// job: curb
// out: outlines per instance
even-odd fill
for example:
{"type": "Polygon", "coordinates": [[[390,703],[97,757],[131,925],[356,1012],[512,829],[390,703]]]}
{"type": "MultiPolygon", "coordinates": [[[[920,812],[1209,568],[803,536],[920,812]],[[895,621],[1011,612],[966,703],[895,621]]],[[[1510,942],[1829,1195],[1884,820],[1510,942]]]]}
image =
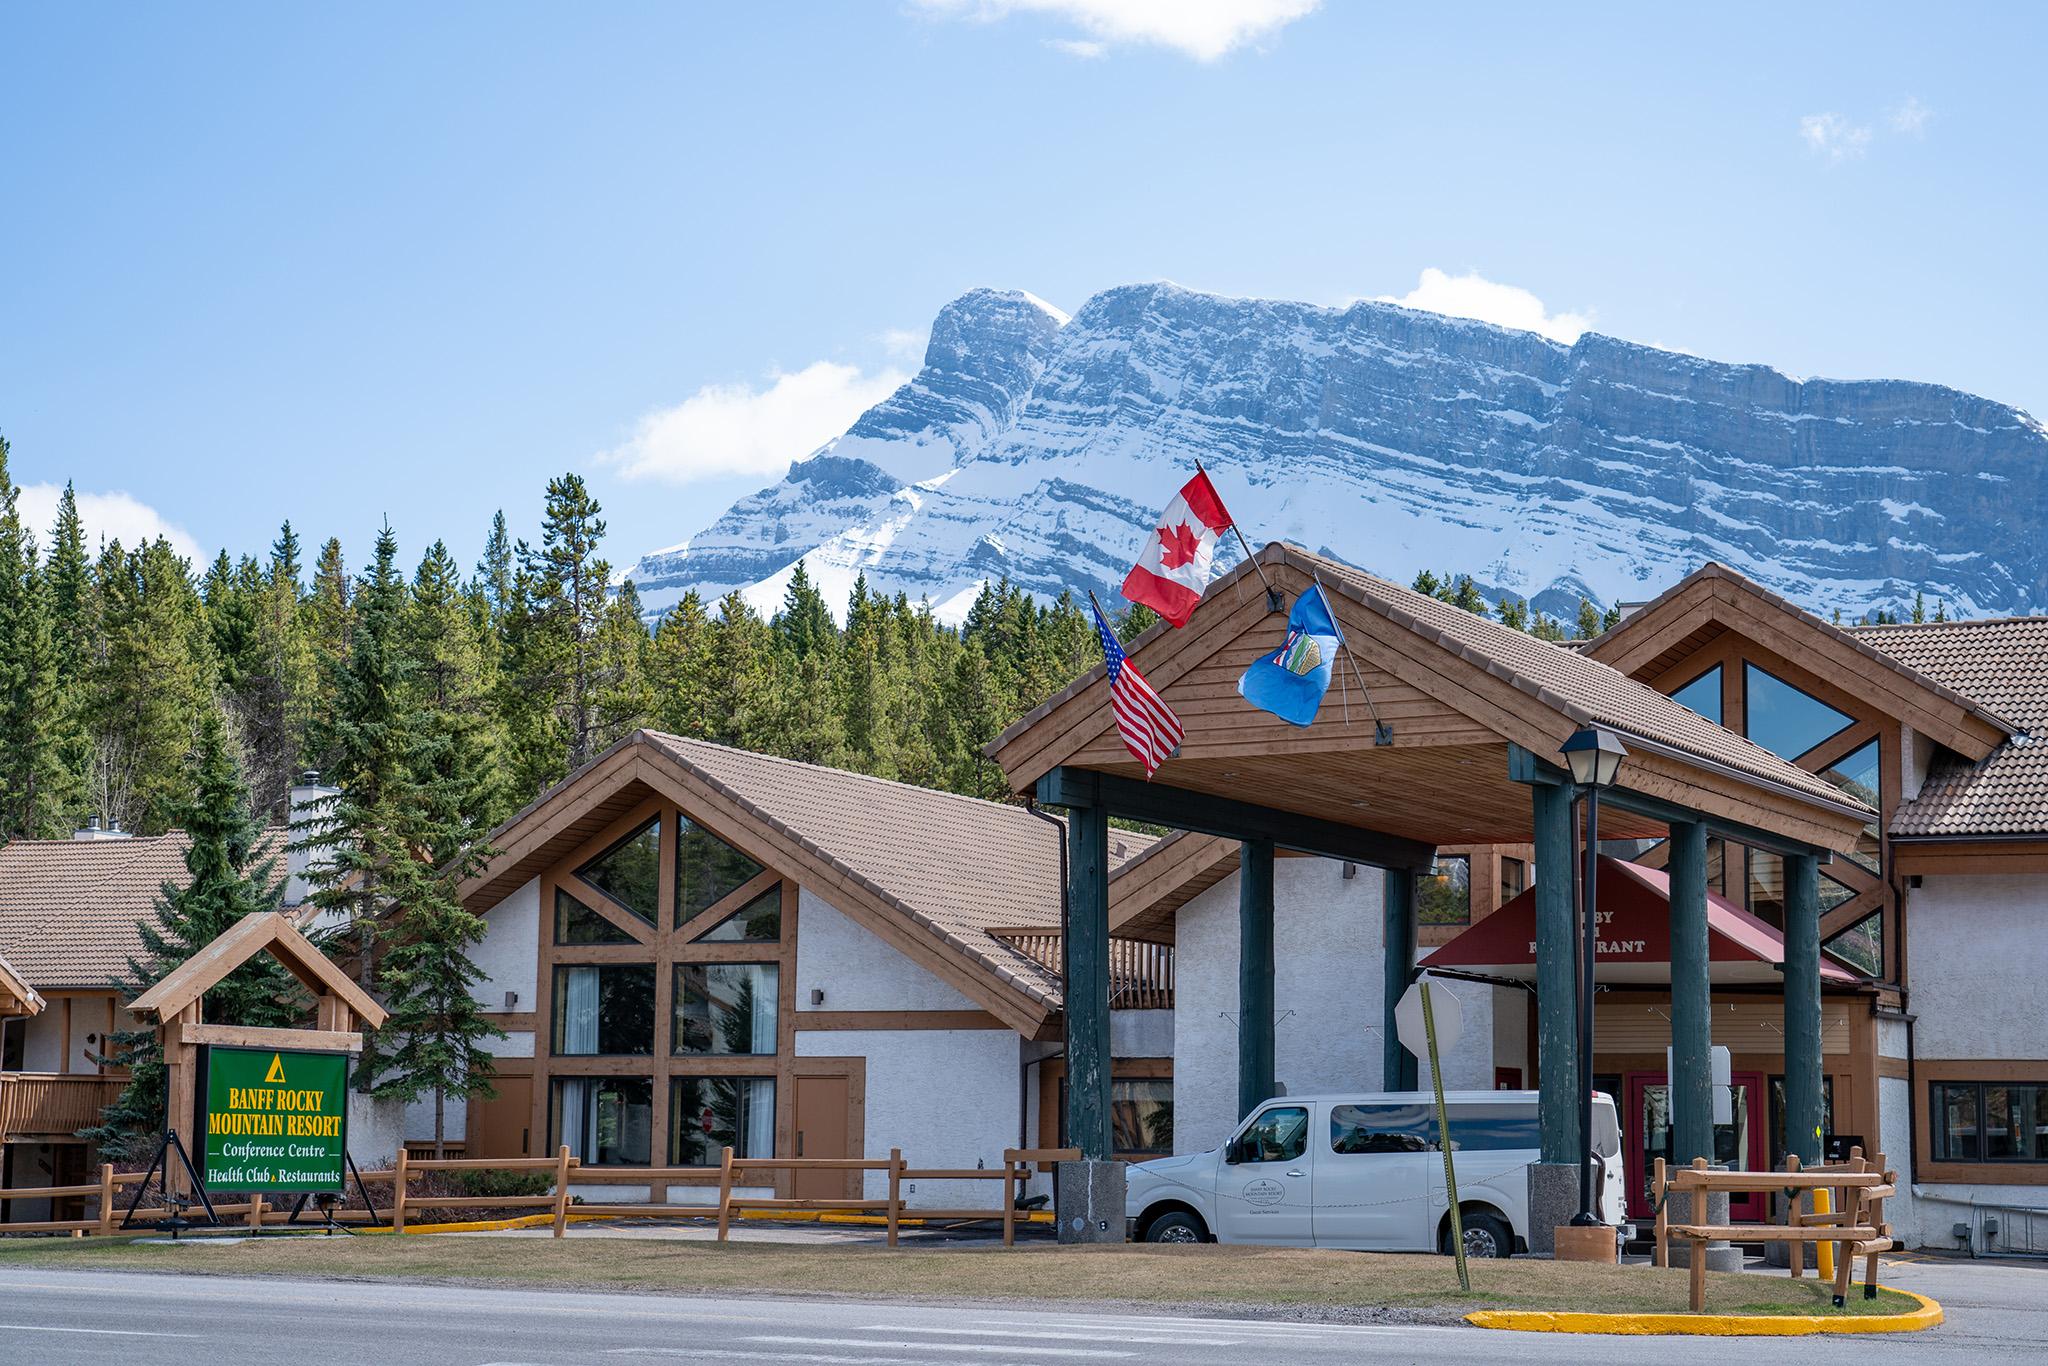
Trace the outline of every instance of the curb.
{"type": "Polygon", "coordinates": [[[1918,1301],[1919,1309],[1893,1315],[1726,1315],[1678,1313],[1618,1314],[1536,1311],[1479,1311],[1466,1315],[1466,1321],[1482,1328],[1531,1332],[1620,1335],[1787,1336],[1915,1332],[1931,1328],[1945,1321],[1941,1306],[1931,1298],[1895,1288],[1883,1287],[1918,1301]]]}
{"type": "MultiPolygon", "coordinates": [[[[757,1211],[737,1210],[734,1217],[746,1222],[807,1223],[884,1227],[887,1221],[880,1216],[813,1211],[757,1211]]],[[[554,1217],[551,1213],[495,1220],[424,1224],[409,1223],[401,1236],[420,1234],[502,1231],[551,1225],[554,1217]]],[[[605,1222],[635,1217],[604,1214],[579,1214],[572,1211],[566,1216],[569,1223],[605,1222]]],[[[1019,1219],[1019,1223],[1051,1224],[1055,1221],[1051,1214],[1034,1213],[1019,1219]]],[[[387,1227],[353,1229],[359,1235],[394,1236],[394,1230],[387,1227]]],[[[916,1218],[899,1219],[899,1227],[921,1227],[928,1221],[916,1218]]],[[[706,1213],[681,1216],[689,1218],[716,1217],[716,1207],[706,1207],[706,1213]]]]}

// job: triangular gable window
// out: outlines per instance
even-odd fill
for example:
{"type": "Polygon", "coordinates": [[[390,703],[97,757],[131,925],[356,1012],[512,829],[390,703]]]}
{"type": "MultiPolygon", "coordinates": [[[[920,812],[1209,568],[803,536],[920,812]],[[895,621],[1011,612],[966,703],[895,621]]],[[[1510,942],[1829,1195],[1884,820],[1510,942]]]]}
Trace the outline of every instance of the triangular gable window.
{"type": "MultiPolygon", "coordinates": [[[[1873,740],[1824,770],[1820,776],[1873,808],[1880,808],[1881,760],[1878,742],[1873,740]]],[[[1872,873],[1880,872],[1881,840],[1875,822],[1868,824],[1849,857],[1872,873]]]]}
{"type": "Polygon", "coordinates": [[[1716,665],[1705,673],[1671,694],[1673,700],[1718,725],[1722,724],[1722,671],[1720,665],[1716,665]]]}
{"type": "Polygon", "coordinates": [[[697,943],[771,943],[779,940],[781,928],[781,888],[779,884],[771,887],[710,929],[696,937],[697,943]]]}
{"type": "Polygon", "coordinates": [[[678,823],[680,835],[676,857],[676,926],[680,928],[764,871],[761,865],[683,816],[678,823]]]}
{"type": "Polygon", "coordinates": [[[575,875],[651,925],[658,924],[660,822],[658,817],[649,821],[576,870],[575,875]]]}
{"type": "Polygon", "coordinates": [[[554,942],[559,945],[630,944],[636,942],[629,933],[558,886],[555,897],[555,929],[554,942]]]}
{"type": "Polygon", "coordinates": [[[1753,664],[1745,665],[1746,735],[1755,743],[1791,762],[1855,723],[1854,719],[1753,664]]]}
{"type": "Polygon", "coordinates": [[[1829,940],[1823,946],[1830,954],[1866,977],[1881,980],[1883,976],[1883,938],[1882,911],[1876,911],[1829,940]]]}

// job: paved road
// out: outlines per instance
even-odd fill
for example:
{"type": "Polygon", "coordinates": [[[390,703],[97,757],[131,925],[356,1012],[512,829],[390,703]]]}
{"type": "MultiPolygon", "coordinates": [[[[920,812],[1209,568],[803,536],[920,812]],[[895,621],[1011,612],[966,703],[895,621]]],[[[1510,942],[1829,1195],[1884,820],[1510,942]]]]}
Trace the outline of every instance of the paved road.
{"type": "MultiPolygon", "coordinates": [[[[206,1363],[217,1366],[367,1362],[382,1366],[565,1366],[569,1363],[721,1362],[741,1366],[923,1366],[1000,1363],[1004,1366],[1244,1366],[1248,1361],[1337,1362],[1641,1362],[1640,1340],[1495,1334],[1460,1326],[1334,1326],[1155,1315],[726,1298],[670,1298],[294,1280],[265,1280],[23,1268],[0,1272],[0,1363],[206,1363]]],[[[2007,1265],[1920,1263],[1894,1267],[1887,1281],[1935,1293],[1950,1309],[1950,1324],[1927,1334],[1774,1341],[1769,1359],[1860,1366],[1900,1363],[2038,1360],[2048,1329],[2048,1269],[2007,1265]]],[[[1664,1339],[1653,1353],[1660,1363],[1726,1366],[1733,1344],[1709,1339],[1664,1339]]]]}

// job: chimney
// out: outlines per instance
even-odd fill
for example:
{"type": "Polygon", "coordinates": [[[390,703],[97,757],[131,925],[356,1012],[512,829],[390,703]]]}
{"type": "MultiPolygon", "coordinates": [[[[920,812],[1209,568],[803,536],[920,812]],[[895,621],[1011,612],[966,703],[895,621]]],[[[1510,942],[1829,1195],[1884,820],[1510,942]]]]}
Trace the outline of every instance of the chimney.
{"type": "MultiPolygon", "coordinates": [[[[318,771],[306,769],[289,791],[288,820],[292,826],[323,813],[325,803],[339,794],[339,789],[321,784],[318,771]]],[[[302,905],[312,890],[309,872],[316,861],[317,850],[292,846],[305,837],[305,832],[287,829],[286,836],[288,844],[286,853],[287,881],[284,899],[287,906],[302,905]]]]}
{"type": "Polygon", "coordinates": [[[119,820],[113,820],[103,825],[99,815],[89,817],[86,825],[73,833],[72,840],[77,841],[93,841],[114,840],[130,838],[130,834],[122,829],[119,820]]]}

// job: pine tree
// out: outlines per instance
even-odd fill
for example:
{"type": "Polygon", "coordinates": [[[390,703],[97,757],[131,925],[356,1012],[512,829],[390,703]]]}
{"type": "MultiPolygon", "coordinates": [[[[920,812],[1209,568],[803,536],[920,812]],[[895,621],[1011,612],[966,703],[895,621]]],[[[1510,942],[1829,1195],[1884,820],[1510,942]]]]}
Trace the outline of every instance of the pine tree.
{"type": "Polygon", "coordinates": [[[1924,591],[1916,591],[1912,607],[1910,619],[1913,623],[1918,624],[1926,622],[1927,618],[1924,599],[1924,591]]]}
{"type": "Polygon", "coordinates": [[[1438,577],[1431,571],[1425,569],[1418,572],[1411,586],[1414,591],[1431,597],[1438,596],[1442,585],[1438,577]]]}
{"type": "Polygon", "coordinates": [[[838,633],[822,594],[813,585],[803,561],[798,559],[785,592],[783,606],[772,622],[777,645],[798,661],[805,660],[814,652],[835,650],[838,640],[838,633]]]}
{"type": "Polygon", "coordinates": [[[662,619],[655,633],[647,659],[648,680],[653,699],[652,722],[658,729],[679,735],[703,739],[711,731],[708,678],[710,624],[700,595],[692,588],[662,619]]]}
{"type": "Polygon", "coordinates": [[[607,721],[600,708],[600,696],[611,683],[600,641],[608,605],[609,565],[597,554],[605,529],[600,507],[579,475],[571,473],[549,481],[540,549],[519,548],[529,586],[526,610],[532,619],[521,685],[551,700],[564,752],[553,776],[582,767],[595,753],[607,721]]]}
{"type": "Polygon", "coordinates": [[[1600,613],[1588,599],[1581,597],[1575,624],[1575,636],[1580,639],[1590,639],[1601,634],[1603,629],[1600,613]]]}
{"type": "Polygon", "coordinates": [[[71,807],[69,823],[90,813],[90,780],[93,769],[93,740],[89,716],[91,672],[102,649],[100,599],[73,488],[68,482],[59,503],[44,575],[50,606],[56,691],[49,720],[66,798],[58,805],[71,807]]]}
{"type": "MultiPolygon", "coordinates": [[[[132,1000],[247,916],[279,909],[284,880],[274,851],[264,848],[264,822],[254,813],[224,719],[210,707],[200,719],[198,743],[188,774],[190,794],[172,813],[190,840],[184,859],[190,880],[182,887],[167,883],[138,929],[144,955],[129,959],[121,988],[125,999],[132,1000]]],[[[100,1062],[130,1069],[129,1081],[95,1127],[81,1134],[115,1158],[146,1160],[166,1125],[166,1073],[153,1028],[116,1032],[100,1062]]],[[[268,956],[259,956],[236,970],[206,994],[203,1012],[207,1023],[279,1027],[296,1024],[308,1003],[290,975],[268,956]]]]}
{"type": "MultiPolygon", "coordinates": [[[[501,748],[493,707],[495,659],[478,618],[460,582],[456,563],[443,543],[437,540],[425,553],[415,573],[410,597],[403,612],[402,648],[408,662],[408,683],[403,704],[411,726],[429,736],[444,737],[447,743],[434,752],[422,781],[448,784],[451,806],[480,829],[488,829],[512,809],[511,796],[499,782],[497,756],[501,748]]],[[[437,864],[456,854],[453,846],[437,850],[437,864]]]]}
{"type": "Polygon", "coordinates": [[[320,732],[314,720],[331,715],[336,703],[334,688],[350,649],[354,609],[342,545],[338,537],[330,537],[322,546],[314,565],[311,588],[300,604],[300,633],[311,658],[312,694],[304,756],[309,766],[324,773],[335,757],[323,750],[313,737],[320,732]]]}
{"type": "Polygon", "coordinates": [[[1447,599],[1454,606],[1483,617],[1489,615],[1488,607],[1470,575],[1458,575],[1447,599]]]}
{"type": "Polygon", "coordinates": [[[474,587],[487,607],[491,626],[495,629],[515,603],[517,566],[514,547],[509,535],[503,510],[499,510],[494,515],[482,556],[476,568],[474,587]]]}
{"type": "Polygon", "coordinates": [[[23,525],[8,465],[9,446],[0,437],[0,838],[56,834],[72,819],[79,794],[64,765],[59,726],[67,708],[60,687],[49,587],[38,563],[37,536],[23,525]]]}
{"type": "Polygon", "coordinates": [[[186,760],[198,738],[204,716],[212,710],[213,666],[202,607],[186,563],[162,537],[138,550],[121,553],[117,541],[102,558],[99,576],[105,648],[93,671],[91,708],[96,741],[92,780],[94,804],[109,817],[143,833],[161,833],[189,794],[186,760]]]}
{"type": "Polygon", "coordinates": [[[1530,623],[1527,601],[1503,595],[1498,603],[1497,609],[1500,620],[1503,624],[1518,630],[1528,630],[1530,623]]]}

